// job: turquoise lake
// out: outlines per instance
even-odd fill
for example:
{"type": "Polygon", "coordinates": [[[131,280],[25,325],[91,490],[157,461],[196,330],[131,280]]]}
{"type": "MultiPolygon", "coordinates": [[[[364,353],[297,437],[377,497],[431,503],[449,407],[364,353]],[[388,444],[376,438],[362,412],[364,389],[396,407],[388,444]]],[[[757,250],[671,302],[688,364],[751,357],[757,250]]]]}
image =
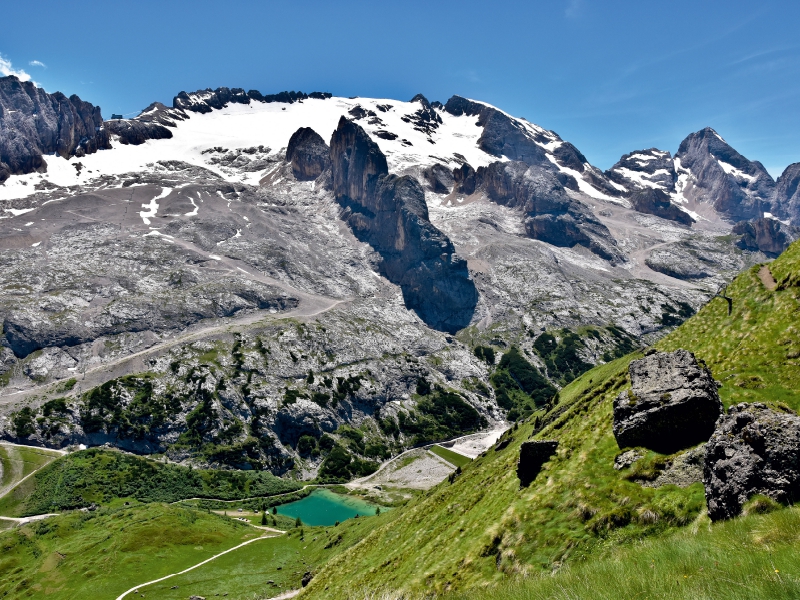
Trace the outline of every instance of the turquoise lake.
{"type": "Polygon", "coordinates": [[[310,526],[327,526],[334,525],[336,521],[342,522],[357,515],[364,516],[375,515],[376,505],[354,497],[340,495],[323,488],[313,490],[309,496],[297,501],[278,506],[277,510],[278,514],[295,518],[299,517],[304,524],[310,526]]]}

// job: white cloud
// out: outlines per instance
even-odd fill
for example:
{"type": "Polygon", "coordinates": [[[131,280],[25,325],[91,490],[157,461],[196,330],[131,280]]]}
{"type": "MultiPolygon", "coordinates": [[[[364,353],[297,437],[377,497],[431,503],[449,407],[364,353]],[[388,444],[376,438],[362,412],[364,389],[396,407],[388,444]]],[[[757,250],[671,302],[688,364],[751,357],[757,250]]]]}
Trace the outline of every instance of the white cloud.
{"type": "Polygon", "coordinates": [[[38,67],[47,68],[46,64],[38,60],[33,60],[29,62],[29,65],[32,66],[38,67]]]}
{"type": "Polygon", "coordinates": [[[0,54],[0,75],[5,76],[13,75],[17,77],[20,81],[26,81],[30,80],[30,75],[23,70],[15,70],[12,66],[11,62],[0,54]]]}

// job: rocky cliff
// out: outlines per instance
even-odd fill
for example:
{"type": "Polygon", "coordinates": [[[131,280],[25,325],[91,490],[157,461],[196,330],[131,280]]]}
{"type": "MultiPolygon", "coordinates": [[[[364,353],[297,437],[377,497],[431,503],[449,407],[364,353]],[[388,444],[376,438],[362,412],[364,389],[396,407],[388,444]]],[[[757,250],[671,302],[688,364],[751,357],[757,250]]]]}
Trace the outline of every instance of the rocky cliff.
{"type": "Polygon", "coordinates": [[[46,171],[47,165],[42,155],[55,153],[64,158],[94,153],[99,149],[110,148],[108,132],[104,129],[100,109],[74,95],[68,98],[60,92],[51,94],[29,82],[21,82],[14,75],[0,78],[0,183],[6,180],[10,175],[46,171]]]}
{"type": "Polygon", "coordinates": [[[417,313],[424,322],[435,329],[454,332],[469,324],[478,300],[478,295],[464,260],[456,255],[454,246],[445,235],[430,223],[424,191],[416,179],[409,176],[400,177],[389,175],[385,157],[377,145],[360,126],[342,116],[330,141],[334,195],[344,208],[346,220],[358,238],[369,243],[382,257],[381,272],[391,281],[401,287],[406,305],[417,313]]]}
{"type": "Polygon", "coordinates": [[[775,182],[760,162],[748,160],[733,148],[713,129],[707,127],[701,131],[691,134],[682,142],[676,155],[681,170],[687,170],[692,174],[693,196],[696,201],[710,204],[719,213],[735,221],[752,219],[762,217],[764,212],[769,210],[775,182]]]}
{"type": "Polygon", "coordinates": [[[291,163],[293,173],[296,179],[303,181],[313,180],[320,176],[330,165],[330,149],[321,136],[311,128],[304,127],[297,130],[290,139],[286,151],[286,161],[291,163]]]}
{"type": "Polygon", "coordinates": [[[793,163],[787,167],[778,179],[776,183],[772,206],[772,210],[776,216],[782,219],[789,220],[792,225],[800,228],[800,163],[793,163]]]}

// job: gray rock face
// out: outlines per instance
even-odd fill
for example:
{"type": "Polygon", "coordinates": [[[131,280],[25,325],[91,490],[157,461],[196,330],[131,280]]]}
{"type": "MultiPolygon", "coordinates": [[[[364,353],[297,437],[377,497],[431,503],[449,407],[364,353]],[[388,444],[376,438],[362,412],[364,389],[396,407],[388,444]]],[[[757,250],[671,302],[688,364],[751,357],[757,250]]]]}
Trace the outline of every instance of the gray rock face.
{"type": "Polygon", "coordinates": [[[296,179],[303,181],[309,181],[317,179],[330,165],[330,149],[321,136],[311,128],[303,127],[295,132],[290,139],[286,150],[286,161],[291,163],[293,173],[296,179]]]}
{"type": "Polygon", "coordinates": [[[699,364],[692,353],[682,349],[671,353],[654,353],[640,360],[631,362],[629,368],[632,390],[623,392],[615,399],[613,409],[613,431],[620,448],[638,446],[643,446],[660,452],[671,453],[707,440],[714,430],[715,423],[722,411],[722,405],[717,392],[717,386],[709,370],[699,364]]]}
{"type": "Polygon", "coordinates": [[[793,163],[787,167],[779,177],[776,183],[772,206],[772,212],[781,219],[789,220],[793,226],[800,227],[800,163],[793,163]]]}
{"type": "Polygon", "coordinates": [[[689,226],[696,221],[690,215],[671,202],[668,194],[659,189],[647,188],[635,192],[631,195],[630,200],[632,207],[639,212],[651,214],[689,226]]]}
{"type": "Polygon", "coordinates": [[[139,145],[150,139],[168,139],[172,138],[172,132],[164,126],[158,123],[152,122],[144,122],[133,120],[122,119],[120,120],[105,121],[105,126],[111,133],[119,137],[119,142],[124,145],[139,145]]]}
{"type": "Polygon", "coordinates": [[[719,419],[716,430],[707,445],[704,473],[704,481],[709,517],[713,520],[732,518],[740,514],[743,506],[752,495],[762,494],[784,504],[800,500],[800,417],[794,414],[773,411],[760,403],[747,404],[743,403],[730,409],[728,414],[719,419]]]}
{"type": "Polygon", "coordinates": [[[478,295],[464,260],[456,256],[454,246],[445,235],[430,223],[423,189],[413,177],[388,175],[385,156],[361,127],[343,117],[331,140],[331,152],[334,192],[338,201],[346,210],[345,218],[357,237],[371,245],[383,258],[379,269],[391,281],[400,285],[406,305],[417,313],[424,322],[435,329],[454,332],[469,324],[478,300],[478,295]]]}
{"type": "Polygon", "coordinates": [[[21,82],[14,76],[0,78],[0,184],[13,174],[21,174],[47,170],[43,155],[56,153],[65,158],[93,153],[100,149],[110,148],[108,132],[104,127],[100,109],[74,95],[68,98],[59,92],[49,94],[31,82],[21,82]]]}
{"type": "Polygon", "coordinates": [[[775,182],[760,162],[748,160],[729,145],[711,128],[706,128],[698,132],[691,134],[682,142],[676,155],[680,161],[681,169],[688,169],[694,177],[694,196],[697,201],[711,204],[717,212],[735,221],[746,220],[762,217],[764,211],[769,211],[771,198],[775,187],[775,182]]]}
{"type": "Polygon", "coordinates": [[[422,173],[423,177],[431,191],[435,193],[444,194],[449,193],[452,189],[455,183],[454,174],[441,164],[436,164],[424,169],[422,173]]]}
{"type": "Polygon", "coordinates": [[[776,257],[786,249],[798,236],[798,229],[788,226],[774,219],[766,218],[760,218],[747,222],[737,223],[732,230],[733,234],[743,236],[737,243],[738,247],[745,250],[760,251],[771,257],[776,257]]]}
{"type": "Polygon", "coordinates": [[[556,451],[558,446],[558,441],[552,440],[523,441],[520,448],[520,455],[517,467],[517,475],[520,480],[521,487],[527,487],[533,482],[543,466],[556,451]]]}
{"type": "Polygon", "coordinates": [[[413,125],[416,130],[429,135],[437,129],[442,122],[441,117],[428,100],[421,94],[417,94],[410,102],[417,102],[422,106],[415,113],[402,117],[402,120],[413,125]]]}
{"type": "Polygon", "coordinates": [[[563,247],[572,247],[581,244],[602,258],[616,263],[625,260],[610,241],[611,235],[607,228],[594,217],[582,204],[570,198],[556,176],[547,170],[520,162],[498,162],[478,169],[475,178],[491,200],[499,204],[522,210],[525,215],[524,219],[525,229],[529,237],[563,247]]]}
{"type": "Polygon", "coordinates": [[[292,103],[310,98],[321,99],[331,98],[331,93],[321,92],[314,92],[307,94],[300,92],[281,92],[277,94],[262,95],[258,90],[251,90],[247,92],[240,88],[233,88],[221,87],[214,90],[209,88],[190,93],[183,91],[173,98],[173,108],[200,113],[208,113],[215,109],[219,110],[231,103],[250,104],[251,100],[266,103],[278,102],[283,103],[292,103]]]}
{"type": "Polygon", "coordinates": [[[673,161],[670,152],[651,148],[646,150],[637,150],[622,156],[618,162],[605,173],[611,180],[623,186],[630,192],[647,189],[659,189],[667,193],[675,192],[675,182],[677,178],[673,161]]]}

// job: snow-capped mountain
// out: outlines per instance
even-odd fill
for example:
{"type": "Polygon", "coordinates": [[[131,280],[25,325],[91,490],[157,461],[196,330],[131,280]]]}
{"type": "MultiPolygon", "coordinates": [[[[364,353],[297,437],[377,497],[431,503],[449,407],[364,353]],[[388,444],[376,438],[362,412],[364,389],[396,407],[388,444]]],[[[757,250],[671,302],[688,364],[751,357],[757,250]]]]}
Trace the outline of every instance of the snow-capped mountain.
{"type": "Polygon", "coordinates": [[[409,101],[334,97],[326,93],[285,92],[271,95],[226,88],[178,94],[170,107],[155,102],[134,119],[99,121],[99,110],[75,97],[66,100],[9,77],[0,80],[0,163],[6,178],[0,187],[0,319],[0,368],[6,401],[44,396],[73,378],[74,395],[103,384],[118,391],[117,377],[148,372],[157,397],[182,392],[181,415],[140,438],[83,430],[80,418],[46,444],[113,442],[137,450],[169,448],[185,431],[185,416],[203,402],[212,402],[219,419],[209,440],[238,419],[277,436],[275,445],[254,450],[262,463],[286,469],[299,436],[410,409],[419,378],[459,391],[487,420],[504,416],[490,390],[486,362],[471,351],[475,345],[516,346],[554,382],[563,376],[549,371],[534,342],[544,333],[570,342],[580,364],[599,363],[663,334],[713,295],[730,276],[793,240],[794,230],[778,221],[749,223],[731,238],[735,220],[769,211],[785,221],[797,202],[795,174],[775,183],[711,133],[692,134],[675,157],[655,149],[630,153],[605,174],[590,164],[579,150],[553,132],[484,103],[454,96],[443,104],[418,95],[409,101]],[[322,402],[315,373],[343,384],[336,403],[322,402]],[[781,211],[770,205],[772,189],[781,190],[781,211]]]}

